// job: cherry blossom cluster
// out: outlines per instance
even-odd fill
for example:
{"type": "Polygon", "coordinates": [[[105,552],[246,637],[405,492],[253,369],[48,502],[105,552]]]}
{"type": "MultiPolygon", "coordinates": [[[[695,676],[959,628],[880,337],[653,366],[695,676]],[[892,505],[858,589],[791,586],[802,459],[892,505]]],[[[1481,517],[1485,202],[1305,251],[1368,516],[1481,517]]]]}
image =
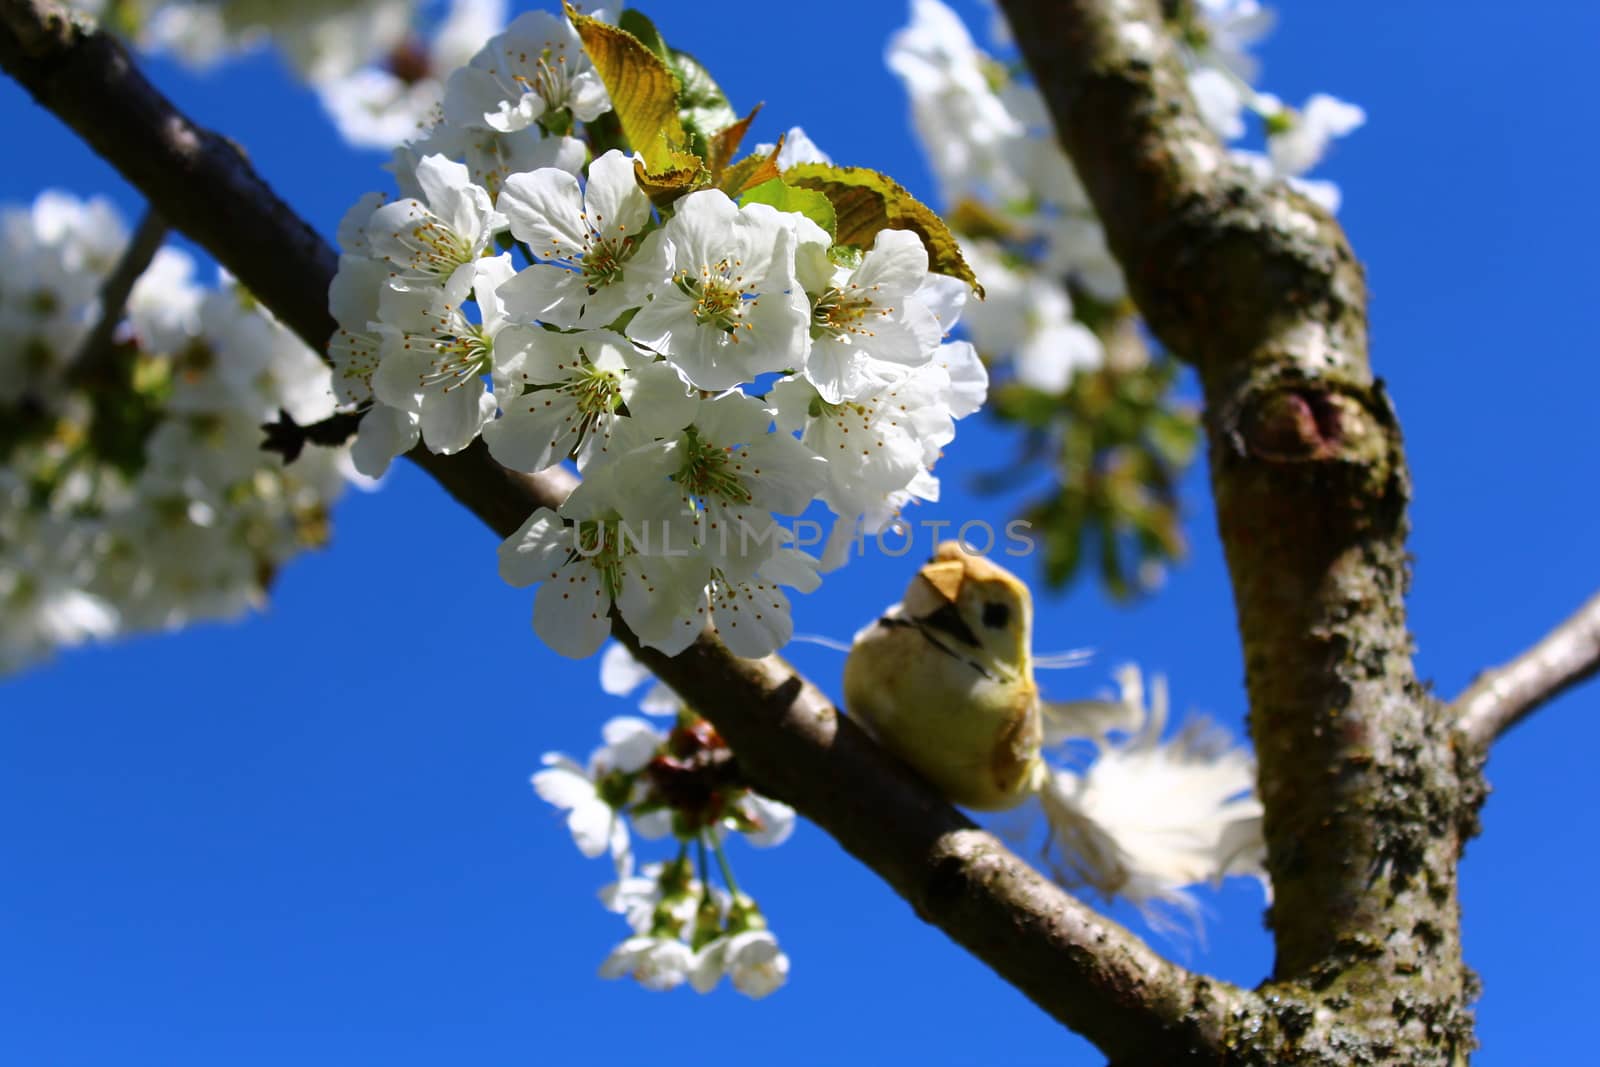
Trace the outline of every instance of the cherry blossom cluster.
{"type": "Polygon", "coordinates": [[[46,191],[30,208],[10,208],[0,215],[0,573],[0,673],[16,670],[87,640],[179,626],[194,620],[229,618],[261,603],[274,572],[297,553],[326,539],[329,509],[344,489],[346,460],[338,450],[315,450],[290,468],[262,448],[261,425],[284,411],[307,423],[334,412],[329,370],[228,277],[209,290],[193,282],[194,263],[178,249],[161,248],[133,288],[122,313],[100,307],[101,286],[128,244],[128,233],[110,203],[46,191]],[[115,320],[108,349],[88,344],[98,322],[109,313],[115,320]]]}
{"type": "Polygon", "coordinates": [[[466,65],[486,40],[505,28],[507,0],[452,0],[427,36],[415,31],[395,42],[382,54],[375,54],[360,63],[317,80],[314,85],[327,112],[344,139],[353,146],[390,150],[440,121],[445,79],[455,70],[466,65]]]}
{"type": "Polygon", "coordinates": [[[336,79],[403,46],[412,30],[420,0],[139,0],[68,0],[69,5],[133,39],[142,49],[171,54],[193,67],[207,67],[238,54],[271,44],[279,49],[303,78],[314,84],[336,79]]]}
{"type": "MultiPolygon", "coordinates": [[[[912,21],[891,40],[886,60],[909,92],[912,122],[933,170],[945,208],[965,233],[963,251],[989,296],[967,312],[967,327],[984,354],[1009,361],[1017,381],[1048,393],[1063,392],[1077,372],[1102,366],[1108,353],[1073,300],[1114,307],[1126,297],[1122,272],[1108,251],[1104,232],[1072,163],[1058,143],[1038,88],[1020,76],[1018,63],[1001,61],[978,47],[958,15],[940,0],[911,0],[912,21]]],[[[1364,123],[1362,109],[1319,93],[1298,110],[1251,86],[1260,71],[1249,50],[1270,30],[1274,16],[1254,0],[1195,0],[1180,28],[1191,87],[1204,120],[1227,142],[1238,142],[1252,133],[1245,116],[1257,115],[1265,132],[1266,152],[1235,147],[1231,158],[1264,181],[1284,180],[1331,211],[1338,209],[1339,189],[1331,182],[1305,179],[1334,141],[1364,123]]],[[[1009,50],[1009,34],[1002,18],[995,16],[996,44],[1009,50]]]]}
{"type": "Polygon", "coordinates": [[[762,656],[785,644],[792,630],[786,589],[810,590],[819,583],[818,561],[800,550],[784,522],[820,501],[836,515],[833,550],[841,555],[858,528],[879,531],[911,500],[937,498],[933,466],[961,419],[983,404],[988,379],[971,345],[944,341],[965,303],[965,283],[931,271],[924,241],[910,230],[881,229],[869,247],[839,246],[813,218],[706,187],[658,204],[638,182],[638,160],[615,146],[599,152],[592,123],[611,109],[608,93],[570,21],[542,11],[521,16],[446,80],[440,122],[394,152],[397,199],[371,194],[351,209],[340,229],[341,261],[329,305],[341,328],[332,346],[339,400],[366,410],[353,453],[358,468],[373,476],[417,443],[438,454],[458,453],[479,438],[505,467],[532,474],[571,460],[584,482],[559,510],[540,509],[501,547],[500,574],[515,586],[537,585],[533,627],[551,647],[574,658],[593,654],[608,635],[613,607],[645,644],[673,655],[688,646],[711,620],[735,654],[762,656]]]}
{"type": "Polygon", "coordinates": [[[1049,828],[1044,857],[1056,879],[1069,888],[1091,888],[1108,900],[1119,895],[1133,903],[1156,925],[1170,925],[1170,911],[1196,924],[1200,908],[1186,887],[1239,875],[1255,877],[1270,894],[1261,824],[1263,808],[1255,792],[1255,764],[1249,749],[1234,745],[1225,732],[1204,718],[1190,718],[1174,737],[1161,740],[1169,716],[1166,680],[1154,677],[1147,697],[1139,668],[1128,664],[1117,671],[1118,693],[1114,699],[1067,705],[1070,715],[1047,716],[1047,745],[1093,738],[1092,756],[1085,769],[1049,768],[1038,794],[1049,828]]]}
{"type": "Polygon", "coordinates": [[[1338,210],[1342,199],[1338,185],[1330,181],[1305,178],[1322,161],[1335,139],[1349,135],[1365,123],[1364,109],[1325,93],[1312,94],[1300,108],[1292,108],[1275,95],[1252,87],[1260,75],[1260,64],[1249,51],[1271,31],[1276,19],[1274,11],[1255,0],[1197,0],[1181,25],[1190,88],[1203,119],[1223,140],[1231,144],[1251,135],[1247,114],[1257,117],[1265,129],[1266,152],[1236,147],[1229,152],[1234,161],[1245,166],[1264,181],[1282,180],[1332,213],[1338,210]]]}
{"type": "Polygon", "coordinates": [[[205,68],[268,44],[277,45],[296,73],[316,91],[339,133],[353,146],[389,150],[437,120],[445,76],[468,61],[486,39],[504,27],[508,0],[451,0],[442,13],[420,0],[236,0],[226,3],[204,0],[72,0],[72,6],[122,32],[146,51],[173,55],[189,66],[205,68]]]}
{"type": "MultiPolygon", "coordinates": [[[[735,832],[756,847],[776,847],[792,833],[795,815],[787,806],[757,794],[743,784],[731,752],[709,723],[684,708],[657,682],[641,705],[648,714],[675,716],[671,730],[661,731],[644,719],[621,717],[608,721],[601,730],[604,742],[583,767],[564,755],[549,752],[531,782],[539,796],[567,813],[567,825],[580,850],[590,858],[610,854],[618,879],[600,892],[603,906],[625,919],[631,933],[609,954],[600,967],[601,977],[631,976],[649,989],[664,990],[687,984],[700,993],[710,992],[726,975],[738,991],[759,999],[785,983],[790,965],[754,900],[737,888],[724,844],[725,834],[735,832]],[[633,836],[649,839],[672,837],[679,846],[674,859],[635,867],[633,836]],[[711,857],[724,885],[712,884],[711,857]]],[[[602,687],[624,697],[651,677],[621,646],[611,646],[602,660],[602,687]]]]}

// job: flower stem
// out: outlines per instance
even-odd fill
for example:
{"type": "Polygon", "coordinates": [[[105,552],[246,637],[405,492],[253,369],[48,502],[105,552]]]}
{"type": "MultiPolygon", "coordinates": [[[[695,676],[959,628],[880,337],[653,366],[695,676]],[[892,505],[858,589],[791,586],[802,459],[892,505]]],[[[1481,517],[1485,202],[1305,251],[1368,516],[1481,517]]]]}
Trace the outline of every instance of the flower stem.
{"type": "Polygon", "coordinates": [[[737,899],[740,895],[737,883],[733,876],[731,869],[720,840],[713,838],[713,847],[720,871],[730,893],[737,899]]]}

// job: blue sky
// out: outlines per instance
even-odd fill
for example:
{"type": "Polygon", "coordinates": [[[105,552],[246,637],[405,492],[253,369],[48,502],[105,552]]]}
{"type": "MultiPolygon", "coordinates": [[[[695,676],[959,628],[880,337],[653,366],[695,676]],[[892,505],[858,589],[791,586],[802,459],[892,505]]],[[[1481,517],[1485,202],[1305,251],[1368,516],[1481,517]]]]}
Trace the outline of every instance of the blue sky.
{"type": "MultiPolygon", "coordinates": [[[[778,851],[736,853],[740,881],[758,896],[795,964],[790,987],[758,1004],[729,993],[657,995],[592,976],[623,924],[593,901],[607,871],[575,853],[558,816],[533,796],[526,779],[546,749],[587,754],[604,719],[630,707],[596,689],[597,661],[565,662],[537,645],[528,625],[532,597],[496,579],[493,535],[403,464],[379,494],[354,494],[339,508],[334,545],[287,568],[268,612],[246,622],[81,651],[0,687],[0,1062],[22,1065],[563,1063],[578,1060],[701,1063],[726,1047],[759,1063],[1092,1064],[1101,1059],[958,949],[809,824],[778,851]]],[[[1451,5],[1352,0],[1294,5],[1265,49],[1266,86],[1293,103],[1321,89],[1365,105],[1370,124],[1339,147],[1325,173],[1344,185],[1344,221],[1370,273],[1374,357],[1404,420],[1415,482],[1412,615],[1421,671],[1445,696],[1535,638],[1600,586],[1600,503],[1594,496],[1593,398],[1600,393],[1592,188],[1600,150],[1586,131],[1600,10],[1571,1],[1519,20],[1487,0],[1451,5]]],[[[1600,738],[1600,687],[1558,701],[1498,745],[1488,771],[1495,790],[1463,868],[1466,956],[1483,977],[1480,1065],[1556,1062],[1571,1046],[1600,940],[1572,889],[1595,877],[1591,751],[1600,738]]],[[[740,108],[764,100],[760,137],[799,122],[840,162],[877,167],[932,196],[881,47],[905,14],[900,3],[787,6],[681,1],[646,6],[670,41],[701,56],[740,108]]],[[[1050,696],[1098,690],[1128,658],[1169,675],[1176,703],[1242,729],[1242,663],[1201,465],[1185,485],[1192,555],[1154,599],[1124,608],[1086,584],[1040,600],[1038,648],[1095,647],[1095,665],[1043,678],[1050,696]]],[[[326,233],[360,192],[387,185],[378,156],[344,150],[311,98],[264,56],[202,78],[157,63],[156,77],[190,114],[236,138],[282,194],[326,233]]],[[[23,201],[47,185],[111,194],[133,218],[138,198],[8,81],[0,105],[12,152],[0,175],[0,200],[23,201]]],[[[1253,985],[1271,964],[1257,890],[1240,884],[1210,895],[1204,944],[1157,942],[1189,964],[1253,985]]],[[[797,604],[799,629],[844,638],[900,593],[912,565],[866,559],[797,604]]],[[[929,518],[1004,517],[1006,500],[973,496],[970,478],[1009,459],[1007,434],[971,418],[940,466],[947,494],[929,518]]],[[[836,694],[839,654],[798,646],[793,658],[836,694]]]]}

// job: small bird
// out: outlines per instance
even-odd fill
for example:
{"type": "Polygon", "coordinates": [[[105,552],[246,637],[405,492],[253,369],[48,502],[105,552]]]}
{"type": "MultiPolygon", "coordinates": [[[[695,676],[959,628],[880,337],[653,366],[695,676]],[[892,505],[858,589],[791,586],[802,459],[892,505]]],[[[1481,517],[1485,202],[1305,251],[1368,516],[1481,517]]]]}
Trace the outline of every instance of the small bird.
{"type": "MultiPolygon", "coordinates": [[[[1195,720],[1167,744],[1159,740],[1168,714],[1165,684],[1156,678],[1148,705],[1137,667],[1119,670],[1120,698],[1063,702],[1040,700],[1033,669],[1077,665],[1086,657],[1080,652],[1038,657],[1031,652],[1032,604],[1028,587],[1009,571],[953,542],[943,543],[910,583],[903,600],[857,634],[845,665],[845,708],[888,750],[915,769],[953,803],[982,812],[1016,809],[1036,797],[1047,829],[1042,855],[1059,884],[1127,897],[1159,923],[1161,904],[1193,919],[1198,907],[1183,887],[1235,873],[1265,878],[1260,806],[1252,790],[1255,768],[1247,750],[1218,744],[1204,720],[1195,720]],[[1099,757],[1087,771],[1052,768],[1042,753],[1072,738],[1096,741],[1099,757]],[[1128,735],[1120,744],[1108,740],[1113,730],[1128,735]]],[[[1020,848],[1032,830],[1019,824],[1006,832],[1020,848]]]]}
{"type": "Polygon", "coordinates": [[[856,635],[844,671],[846,707],[884,746],[923,775],[955,803],[977,810],[1005,810],[1019,805],[1036,791],[1046,771],[1041,755],[1047,727],[1031,660],[1032,603],[1028,587],[1008,570],[950,540],[914,576],[903,600],[856,635]]]}

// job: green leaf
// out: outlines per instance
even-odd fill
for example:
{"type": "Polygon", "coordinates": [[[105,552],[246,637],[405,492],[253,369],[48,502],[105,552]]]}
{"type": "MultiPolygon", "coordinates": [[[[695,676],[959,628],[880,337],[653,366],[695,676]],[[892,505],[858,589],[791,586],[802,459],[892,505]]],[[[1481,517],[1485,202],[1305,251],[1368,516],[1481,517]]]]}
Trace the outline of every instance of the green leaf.
{"type": "Polygon", "coordinates": [[[708,70],[688,53],[672,48],[667,61],[681,83],[677,101],[680,120],[690,137],[698,136],[706,138],[738,122],[740,118],[708,70]]]}
{"type": "Polygon", "coordinates": [[[942,218],[887,176],[869,169],[810,163],[789,168],[783,176],[787,184],[821,191],[832,203],[837,219],[836,241],[869,249],[878,232],[884,229],[906,229],[918,234],[928,252],[930,270],[966,281],[982,297],[984,291],[962,256],[956,238],[942,218]]]}
{"type": "Polygon", "coordinates": [[[740,120],[723,91],[704,66],[688,53],[670,48],[654,24],[641,12],[629,8],[619,17],[618,26],[629,33],[664,62],[677,79],[677,106],[686,146],[705,161],[713,181],[717,181],[730,162],[759,107],[740,120]]]}
{"type": "Polygon", "coordinates": [[[835,235],[836,223],[834,208],[828,197],[819,191],[791,186],[780,178],[767,181],[746,191],[741,198],[741,204],[760,203],[770,205],[779,210],[797,212],[812,220],[828,232],[830,238],[835,235]]]}
{"type": "Polygon", "coordinates": [[[953,210],[947,211],[947,221],[951,229],[957,233],[972,237],[1004,242],[1015,240],[1017,236],[1016,228],[1003,214],[972,198],[966,198],[957,203],[953,210]]]}
{"type": "Polygon", "coordinates": [[[612,105],[630,145],[642,157],[646,171],[653,176],[700,170],[700,159],[688,151],[688,138],[678,113],[679,86],[676,77],[665,61],[629,31],[580,14],[568,3],[564,6],[609,94],[612,105]]]}
{"type": "Polygon", "coordinates": [[[617,25],[632,35],[664,61],[669,59],[670,51],[661,35],[651,20],[640,11],[633,9],[625,9],[619,17],[617,25]]]}
{"type": "MultiPolygon", "coordinates": [[[[979,488],[988,493],[1017,486],[1016,471],[1050,472],[1054,484],[1025,511],[1043,548],[1043,572],[1049,585],[1060,585],[1082,572],[1097,573],[1108,592],[1122,600],[1148,591],[1151,576],[1186,553],[1178,488],[1184,468],[1192,461],[1201,437],[1197,411],[1172,393],[1178,382],[1178,364],[1169,357],[1157,355],[1147,364],[1079,372],[1063,394],[1045,394],[1012,379],[991,388],[989,412],[1021,430],[1021,453],[1007,467],[989,474],[979,488]],[[1049,454],[1040,455],[1039,445],[1048,444],[1049,454]]],[[[1128,325],[1107,321],[1102,329],[1110,332],[1128,325]]]]}

